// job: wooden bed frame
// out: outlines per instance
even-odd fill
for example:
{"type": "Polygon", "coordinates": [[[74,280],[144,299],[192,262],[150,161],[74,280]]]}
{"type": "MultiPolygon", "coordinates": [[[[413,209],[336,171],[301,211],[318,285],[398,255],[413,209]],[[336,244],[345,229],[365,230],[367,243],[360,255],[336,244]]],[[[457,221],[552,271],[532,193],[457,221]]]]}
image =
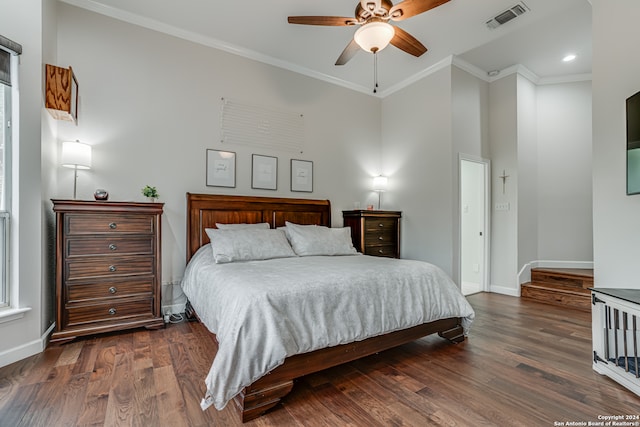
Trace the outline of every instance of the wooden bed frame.
{"type": "MultiPolygon", "coordinates": [[[[248,386],[233,400],[243,422],[257,418],[276,405],[292,390],[294,379],[388,349],[435,333],[457,344],[465,340],[460,318],[447,318],[360,341],[317,350],[312,352],[288,357],[283,364],[248,386]]],[[[215,223],[252,223],[269,222],[272,228],[284,226],[286,221],[301,224],[311,224],[331,226],[331,209],[329,200],[318,200],[222,195],[195,194],[187,193],[187,262],[202,245],[210,243],[204,228],[215,228],[215,223]]],[[[189,303],[187,303],[187,315],[197,317],[189,303]]],[[[218,343],[213,333],[212,337],[217,349],[218,343]]]]}

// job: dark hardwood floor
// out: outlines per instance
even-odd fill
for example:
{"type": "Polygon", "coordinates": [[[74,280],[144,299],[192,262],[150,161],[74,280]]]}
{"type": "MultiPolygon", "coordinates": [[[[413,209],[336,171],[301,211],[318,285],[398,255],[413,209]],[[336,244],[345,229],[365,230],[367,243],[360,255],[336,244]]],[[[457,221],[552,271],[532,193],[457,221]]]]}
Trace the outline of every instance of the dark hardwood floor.
{"type": "MultiPolygon", "coordinates": [[[[477,316],[466,343],[454,345],[436,336],[425,338],[400,347],[300,379],[282,406],[246,426],[432,426],[552,426],[570,422],[595,422],[602,415],[640,415],[640,398],[611,380],[591,370],[591,314],[501,295],[482,293],[468,296],[477,316]]],[[[240,424],[230,406],[219,412],[212,408],[203,412],[198,405],[204,393],[204,380],[211,363],[212,347],[204,326],[196,323],[180,323],[155,331],[144,330],[86,338],[64,345],[51,346],[43,353],[0,369],[0,426],[231,426],[240,424]]]]}

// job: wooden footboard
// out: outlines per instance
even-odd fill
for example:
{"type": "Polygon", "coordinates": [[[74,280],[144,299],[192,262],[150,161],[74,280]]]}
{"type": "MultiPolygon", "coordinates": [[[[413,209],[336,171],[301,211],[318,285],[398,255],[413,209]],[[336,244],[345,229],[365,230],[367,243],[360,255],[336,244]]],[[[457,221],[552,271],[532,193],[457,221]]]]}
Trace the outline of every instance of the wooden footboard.
{"type": "MultiPolygon", "coordinates": [[[[286,358],[284,364],[271,371],[243,390],[233,400],[242,422],[246,422],[259,417],[279,403],[293,389],[294,379],[351,361],[398,346],[435,333],[454,343],[459,343],[465,340],[460,318],[447,318],[379,336],[356,342],[322,349],[307,353],[296,355],[286,358]]],[[[210,335],[217,348],[218,344],[215,334],[210,335]]]]}

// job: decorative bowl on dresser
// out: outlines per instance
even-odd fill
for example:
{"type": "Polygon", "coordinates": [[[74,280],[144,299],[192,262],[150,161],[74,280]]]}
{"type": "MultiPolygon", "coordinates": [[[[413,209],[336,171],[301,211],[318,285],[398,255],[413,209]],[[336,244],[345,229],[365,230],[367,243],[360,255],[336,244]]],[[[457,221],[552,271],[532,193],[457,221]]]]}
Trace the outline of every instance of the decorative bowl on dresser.
{"type": "Polygon", "coordinates": [[[352,210],[348,211],[343,211],[343,225],[351,227],[352,240],[356,250],[366,255],[400,258],[400,224],[401,212],[397,211],[367,210],[352,210]]]}
{"type": "Polygon", "coordinates": [[[56,326],[51,338],[52,343],[66,342],[81,336],[140,327],[155,329],[165,326],[161,311],[161,217],[163,210],[163,203],[108,202],[103,201],[52,200],[56,219],[56,326]]]}

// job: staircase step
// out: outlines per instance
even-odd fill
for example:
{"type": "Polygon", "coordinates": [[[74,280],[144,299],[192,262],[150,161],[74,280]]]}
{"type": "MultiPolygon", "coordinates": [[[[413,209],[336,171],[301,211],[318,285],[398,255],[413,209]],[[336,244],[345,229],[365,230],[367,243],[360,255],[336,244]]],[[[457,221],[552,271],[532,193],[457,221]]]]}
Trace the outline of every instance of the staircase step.
{"type": "Polygon", "coordinates": [[[528,284],[543,289],[547,289],[551,290],[564,291],[568,293],[572,293],[584,295],[590,295],[590,290],[586,288],[581,287],[577,287],[570,283],[568,284],[563,283],[559,282],[554,283],[534,281],[532,281],[528,284]]]}
{"type": "Polygon", "coordinates": [[[588,288],[593,287],[593,269],[587,269],[538,268],[531,269],[531,281],[540,284],[545,284],[552,288],[555,284],[567,287],[582,289],[588,291],[588,288]]]}
{"type": "Polygon", "coordinates": [[[550,286],[531,283],[521,285],[521,297],[535,301],[587,311],[591,311],[591,299],[589,290],[585,292],[578,289],[560,285],[550,286]]]}

